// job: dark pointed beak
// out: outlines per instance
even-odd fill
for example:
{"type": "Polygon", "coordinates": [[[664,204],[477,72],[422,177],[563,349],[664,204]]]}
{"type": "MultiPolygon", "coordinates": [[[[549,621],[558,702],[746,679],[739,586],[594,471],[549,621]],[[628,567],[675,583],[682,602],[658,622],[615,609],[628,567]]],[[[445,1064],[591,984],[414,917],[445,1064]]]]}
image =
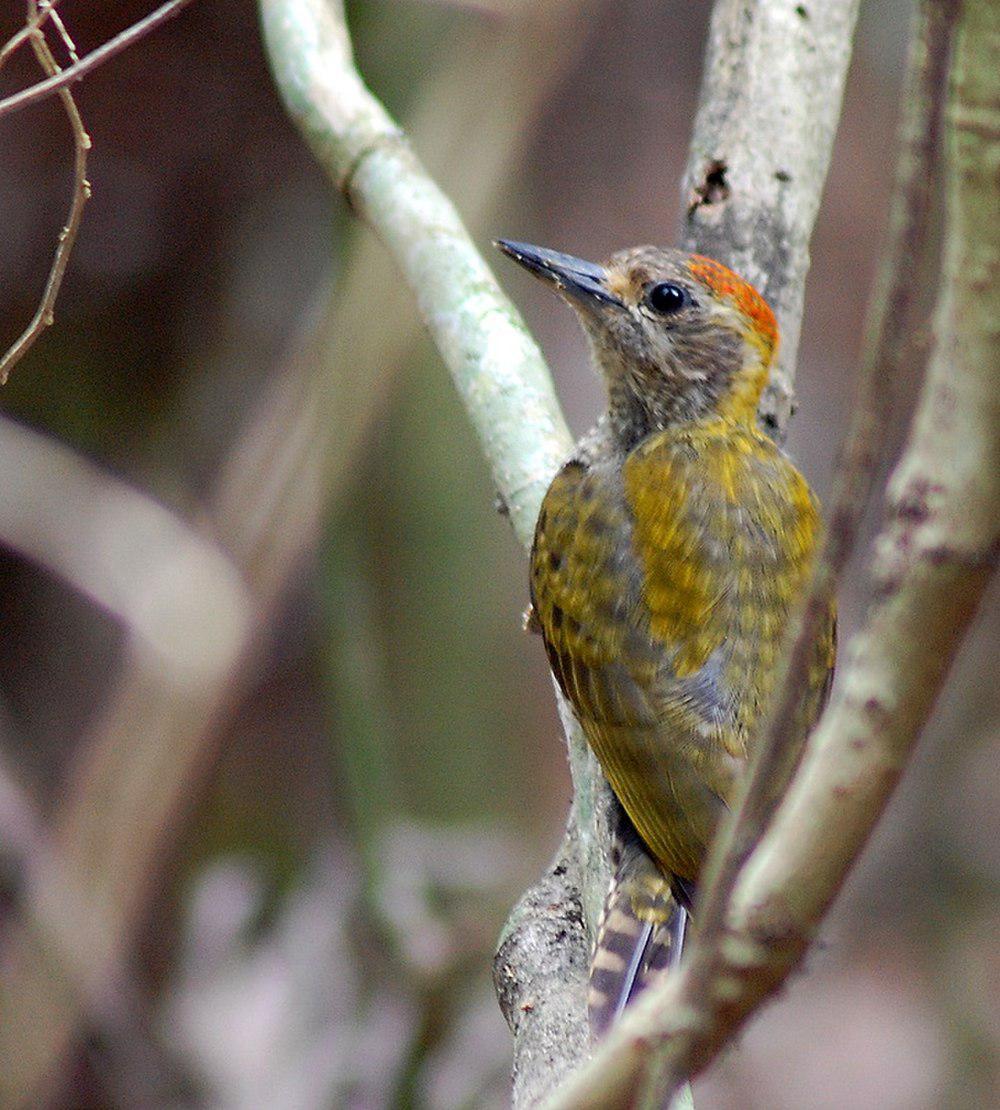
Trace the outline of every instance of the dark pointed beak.
{"type": "Polygon", "coordinates": [[[562,253],[520,242],[499,239],[494,241],[496,247],[539,278],[582,307],[592,310],[608,305],[623,307],[623,302],[610,291],[607,284],[608,273],[602,266],[562,253]]]}

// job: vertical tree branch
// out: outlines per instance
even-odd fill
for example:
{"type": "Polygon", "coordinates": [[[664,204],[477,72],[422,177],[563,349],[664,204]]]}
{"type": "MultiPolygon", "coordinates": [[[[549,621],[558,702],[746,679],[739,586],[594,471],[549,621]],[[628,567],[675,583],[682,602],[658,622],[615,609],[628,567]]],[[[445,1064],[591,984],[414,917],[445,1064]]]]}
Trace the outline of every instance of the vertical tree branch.
{"type": "Polygon", "coordinates": [[[828,169],[852,47],[858,0],[819,0],[796,5],[783,0],[716,0],[712,13],[702,89],[683,186],[683,245],[725,262],[757,287],[775,310],[782,333],[778,361],[762,401],[761,417],[772,433],[782,437],[790,414],[810,241],[828,169]]]}

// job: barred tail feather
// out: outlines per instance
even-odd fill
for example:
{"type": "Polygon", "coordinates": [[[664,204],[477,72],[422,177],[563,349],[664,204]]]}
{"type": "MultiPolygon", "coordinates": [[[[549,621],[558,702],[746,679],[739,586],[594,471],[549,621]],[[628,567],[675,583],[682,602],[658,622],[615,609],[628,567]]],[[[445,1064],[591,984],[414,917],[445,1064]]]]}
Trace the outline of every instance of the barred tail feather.
{"type": "Polygon", "coordinates": [[[601,1037],[633,998],[640,993],[655,975],[676,964],[680,955],[687,913],[673,895],[670,879],[664,875],[631,828],[622,828],[616,848],[616,867],[597,932],[590,973],[588,1011],[592,1036],[601,1037]]]}

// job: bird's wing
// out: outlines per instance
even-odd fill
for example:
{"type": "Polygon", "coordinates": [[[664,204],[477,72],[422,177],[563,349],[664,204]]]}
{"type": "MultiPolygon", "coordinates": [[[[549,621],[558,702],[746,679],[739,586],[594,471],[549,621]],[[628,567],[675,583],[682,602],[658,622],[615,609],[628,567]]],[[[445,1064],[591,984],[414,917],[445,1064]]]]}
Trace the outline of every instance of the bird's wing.
{"type": "Polygon", "coordinates": [[[752,483],[726,444],[726,462],[712,458],[712,446],[673,439],[664,434],[650,438],[633,451],[622,468],[568,464],[553,482],[540,514],[532,560],[532,594],[552,668],[618,796],[646,844],[665,867],[686,878],[695,879],[710,838],[740,772],[749,728],[756,720],[775,664],[785,621],[815,543],[815,506],[802,478],[776,451],[763,462],[751,459],[752,483]]]}
{"type": "MultiPolygon", "coordinates": [[[[545,499],[536,532],[532,561],[532,595],[553,672],[573,708],[616,793],[646,844],[666,869],[693,879],[720,814],[736,767],[734,760],[722,783],[712,766],[698,770],[688,753],[717,748],[720,728],[727,715],[719,688],[720,666],[717,659],[677,676],[671,660],[701,635],[695,626],[668,642],[652,628],[652,611],[646,599],[646,571],[632,546],[632,521],[619,474],[571,463],[556,477],[545,499]]],[[[686,572],[678,565],[678,589],[686,572]]]]}

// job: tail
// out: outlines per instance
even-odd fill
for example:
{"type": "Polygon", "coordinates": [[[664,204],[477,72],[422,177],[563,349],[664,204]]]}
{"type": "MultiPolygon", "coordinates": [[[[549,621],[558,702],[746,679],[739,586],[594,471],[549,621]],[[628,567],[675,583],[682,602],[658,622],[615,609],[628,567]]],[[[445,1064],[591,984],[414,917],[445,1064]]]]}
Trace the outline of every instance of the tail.
{"type": "Polygon", "coordinates": [[[615,847],[615,869],[598,929],[590,971],[588,1010],[591,1031],[595,1039],[601,1037],[629,1003],[657,973],[676,965],[681,953],[687,915],[683,902],[686,891],[673,892],[671,878],[665,875],[649,854],[635,831],[623,816],[615,847]]]}

